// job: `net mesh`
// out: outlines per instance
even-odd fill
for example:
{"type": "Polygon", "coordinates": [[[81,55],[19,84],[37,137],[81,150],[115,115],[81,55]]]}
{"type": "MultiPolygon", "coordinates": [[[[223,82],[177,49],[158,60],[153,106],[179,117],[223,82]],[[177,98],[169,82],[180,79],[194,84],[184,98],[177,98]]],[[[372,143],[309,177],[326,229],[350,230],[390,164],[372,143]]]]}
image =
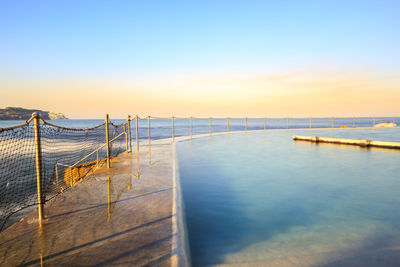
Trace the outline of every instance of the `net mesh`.
{"type": "MultiPolygon", "coordinates": [[[[106,123],[87,129],[78,129],[62,127],[45,122],[40,124],[40,134],[42,157],[42,191],[45,202],[67,189],[102,165],[106,163],[106,123]]],[[[4,226],[7,220],[11,215],[23,209],[38,204],[36,173],[35,144],[33,123],[22,126],[11,129],[0,129],[0,231],[4,226]]],[[[125,134],[126,123],[118,124],[109,123],[110,156],[115,157],[126,150],[125,134]]]]}
{"type": "Polygon", "coordinates": [[[0,130],[0,147],[1,151],[0,156],[0,227],[2,228],[7,218],[12,214],[18,211],[23,207],[27,207],[37,203],[36,186],[35,158],[34,139],[34,130],[32,126],[27,125],[19,128],[4,130],[0,130]]]}

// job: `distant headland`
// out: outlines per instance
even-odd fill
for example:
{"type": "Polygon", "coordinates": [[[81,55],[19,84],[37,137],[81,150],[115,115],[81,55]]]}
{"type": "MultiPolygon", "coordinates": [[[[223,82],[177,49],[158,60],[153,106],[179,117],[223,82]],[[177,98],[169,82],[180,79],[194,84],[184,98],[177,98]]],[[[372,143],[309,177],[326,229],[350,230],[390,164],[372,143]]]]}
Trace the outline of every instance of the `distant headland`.
{"type": "Polygon", "coordinates": [[[60,119],[67,119],[64,114],[60,113],[56,113],[52,112],[33,109],[26,109],[18,107],[7,107],[4,109],[0,109],[0,120],[26,120],[30,118],[33,112],[40,114],[43,119],[51,120],[60,119]]]}

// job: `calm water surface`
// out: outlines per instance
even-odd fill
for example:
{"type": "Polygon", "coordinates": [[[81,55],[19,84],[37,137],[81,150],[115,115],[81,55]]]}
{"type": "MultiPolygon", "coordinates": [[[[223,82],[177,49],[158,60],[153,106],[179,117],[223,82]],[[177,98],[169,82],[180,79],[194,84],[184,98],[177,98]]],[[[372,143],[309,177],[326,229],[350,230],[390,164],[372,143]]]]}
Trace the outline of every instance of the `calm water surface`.
{"type": "MultiPolygon", "coordinates": [[[[292,119],[280,118],[267,118],[266,120],[258,118],[247,118],[248,130],[260,130],[264,129],[264,122],[267,129],[286,129],[289,122],[289,128],[293,129],[300,128],[310,128],[310,123],[309,118],[292,119]]],[[[150,123],[151,133],[151,139],[171,138],[172,134],[172,119],[151,119],[150,123]]],[[[105,121],[100,119],[91,120],[87,119],[75,120],[70,120],[52,120],[51,123],[61,126],[76,128],[86,128],[95,126],[105,121]]],[[[182,136],[186,136],[190,135],[190,119],[174,119],[174,133],[175,137],[182,136]]],[[[192,127],[193,134],[200,134],[209,133],[210,124],[209,119],[193,119],[192,123],[192,127]]],[[[332,128],[332,118],[312,118],[311,128],[332,128]]],[[[211,127],[213,132],[227,132],[227,119],[212,119],[211,127]]],[[[230,126],[229,131],[241,131],[245,130],[245,119],[241,118],[230,118],[229,122],[230,126]]],[[[370,117],[356,118],[354,127],[372,127],[374,124],[374,118],[370,117]]],[[[148,119],[141,119],[139,122],[139,139],[148,139],[148,119]]],[[[342,126],[353,127],[353,118],[334,118],[334,127],[339,128],[342,126]]],[[[386,122],[394,122],[400,126],[400,117],[375,117],[375,123],[386,122]]],[[[24,123],[26,121],[12,121],[0,120],[0,128],[8,127],[24,123]]],[[[136,121],[131,121],[132,136],[136,137],[136,121]]],[[[125,122],[125,119],[112,119],[112,123],[119,124],[125,122]]]]}
{"type": "Polygon", "coordinates": [[[400,141],[400,129],[381,129],[377,130],[315,130],[275,131],[215,136],[184,141],[177,144],[180,175],[191,257],[194,266],[203,266],[227,263],[251,263],[255,265],[284,264],[323,265],[327,264],[340,265],[353,261],[360,262],[365,261],[377,266],[399,262],[400,232],[400,164],[400,151],[380,148],[369,149],[352,146],[298,142],[291,141],[294,134],[396,141],[400,141]],[[371,260],[366,255],[375,255],[371,260]]]}

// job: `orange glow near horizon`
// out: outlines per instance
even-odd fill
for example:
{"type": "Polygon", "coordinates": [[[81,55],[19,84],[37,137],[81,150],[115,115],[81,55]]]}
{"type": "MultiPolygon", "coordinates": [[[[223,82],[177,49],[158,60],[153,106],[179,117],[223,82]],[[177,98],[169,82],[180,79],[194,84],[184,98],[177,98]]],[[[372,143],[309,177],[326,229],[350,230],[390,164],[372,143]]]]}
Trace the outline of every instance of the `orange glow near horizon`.
{"type": "Polygon", "coordinates": [[[233,73],[188,75],[180,76],[172,75],[135,78],[113,77],[89,80],[77,79],[45,81],[0,81],[1,88],[7,88],[1,92],[7,96],[0,99],[0,106],[18,106],[28,108],[34,108],[64,113],[68,117],[73,119],[94,118],[103,118],[105,113],[109,113],[112,118],[125,118],[127,114],[143,116],[150,115],[164,117],[172,116],[233,117],[258,117],[349,116],[391,116],[398,115],[398,104],[400,100],[400,77],[387,75],[356,72],[341,73],[337,72],[304,71],[290,73],[265,75],[255,74],[238,75],[233,73]]]}

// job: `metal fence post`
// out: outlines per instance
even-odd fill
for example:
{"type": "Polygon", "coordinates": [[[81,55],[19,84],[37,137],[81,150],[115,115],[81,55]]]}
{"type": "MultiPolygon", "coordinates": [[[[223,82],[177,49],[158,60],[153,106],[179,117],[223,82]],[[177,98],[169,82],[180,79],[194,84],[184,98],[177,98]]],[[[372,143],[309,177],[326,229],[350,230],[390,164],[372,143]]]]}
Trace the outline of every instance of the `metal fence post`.
{"type": "Polygon", "coordinates": [[[353,128],[355,128],[355,116],[353,116],[353,128]]]}
{"type": "Polygon", "coordinates": [[[172,116],[172,139],[174,139],[174,116],[172,116]]]}
{"type": "Polygon", "coordinates": [[[287,117],[287,129],[289,129],[289,117],[287,117]]]}
{"type": "Polygon", "coordinates": [[[56,182],[56,183],[57,189],[59,185],[59,181],[58,166],[58,162],[56,162],[55,167],[56,182]]]}
{"type": "Polygon", "coordinates": [[[373,127],[375,127],[375,125],[376,117],[374,115],[373,120],[373,127]]]}
{"type": "Polygon", "coordinates": [[[128,138],[127,127],[127,123],[124,124],[124,129],[126,141],[126,152],[129,152],[129,145],[128,138]]]}
{"type": "Polygon", "coordinates": [[[266,130],[266,118],[264,118],[264,130],[266,130]]]}
{"type": "Polygon", "coordinates": [[[128,129],[128,133],[129,147],[129,151],[131,154],[132,150],[131,135],[131,126],[130,128],[131,117],[129,114],[127,119],[128,129]]]}
{"type": "Polygon", "coordinates": [[[139,126],[139,122],[138,124],[139,118],[137,114],[136,116],[136,153],[139,153],[139,132],[138,130],[139,126]]]}
{"type": "Polygon", "coordinates": [[[44,199],[42,193],[42,155],[41,146],[40,129],[40,125],[39,116],[36,112],[32,114],[32,115],[34,122],[34,128],[35,150],[36,170],[37,182],[37,186],[38,208],[38,216],[39,224],[44,218],[44,199]]]}
{"type": "Polygon", "coordinates": [[[245,131],[247,131],[247,116],[245,119],[245,131]]]}
{"type": "Polygon", "coordinates": [[[230,128],[229,121],[229,116],[227,119],[227,132],[229,133],[230,128]]]}
{"type": "Polygon", "coordinates": [[[110,115],[106,114],[105,122],[106,130],[106,157],[107,155],[106,162],[107,168],[110,168],[110,152],[109,135],[109,116],[110,115]]]}
{"type": "Polygon", "coordinates": [[[190,117],[190,135],[192,139],[192,117],[190,117]]]}
{"type": "Polygon", "coordinates": [[[332,117],[332,128],[334,128],[334,117],[332,117]]]}
{"type": "Polygon", "coordinates": [[[148,137],[149,147],[151,145],[151,141],[150,128],[150,116],[148,116],[148,137]]]}
{"type": "Polygon", "coordinates": [[[393,118],[393,124],[395,124],[395,115],[393,118]]]}
{"type": "Polygon", "coordinates": [[[312,126],[312,117],[310,117],[309,120],[309,127],[311,130],[312,126]]]}

